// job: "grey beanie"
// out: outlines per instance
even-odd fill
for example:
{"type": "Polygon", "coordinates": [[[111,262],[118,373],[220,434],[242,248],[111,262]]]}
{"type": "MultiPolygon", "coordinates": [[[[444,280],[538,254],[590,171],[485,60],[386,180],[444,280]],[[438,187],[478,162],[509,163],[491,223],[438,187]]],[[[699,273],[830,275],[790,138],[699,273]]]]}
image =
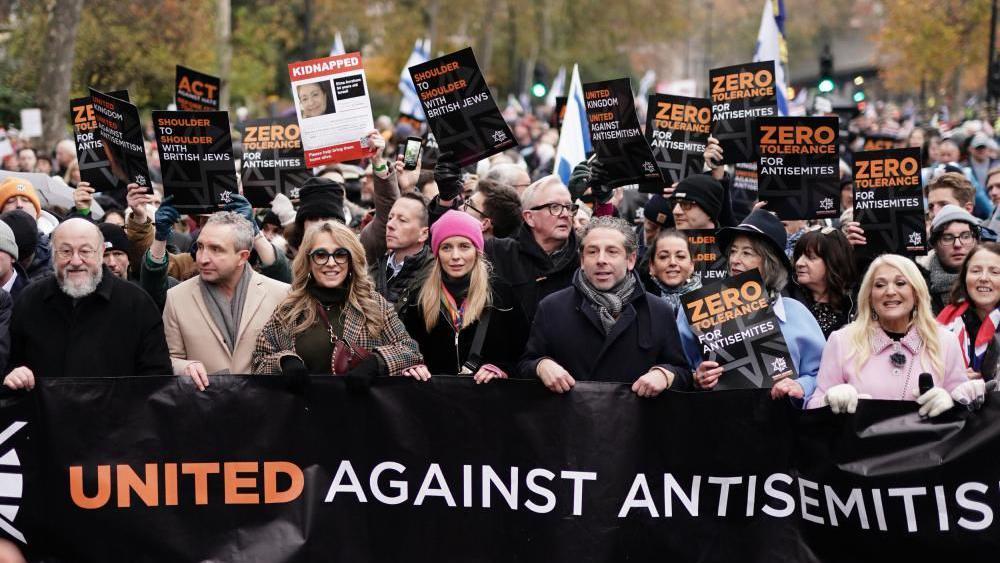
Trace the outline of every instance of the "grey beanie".
{"type": "Polygon", "coordinates": [[[16,261],[19,257],[18,248],[14,234],[10,226],[8,226],[6,222],[0,221],[0,251],[8,253],[16,261]]]}

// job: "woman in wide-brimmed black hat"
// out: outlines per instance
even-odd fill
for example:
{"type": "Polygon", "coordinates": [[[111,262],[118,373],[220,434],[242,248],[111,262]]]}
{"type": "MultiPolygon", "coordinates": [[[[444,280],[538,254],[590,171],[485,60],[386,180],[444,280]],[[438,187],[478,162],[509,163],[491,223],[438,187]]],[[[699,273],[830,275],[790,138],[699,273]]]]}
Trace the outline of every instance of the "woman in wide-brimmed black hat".
{"type": "MultiPolygon", "coordinates": [[[[812,314],[800,303],[792,299],[782,298],[781,293],[789,281],[791,265],[784,251],[787,237],[783,224],[774,214],[765,210],[755,210],[738,226],[721,229],[717,234],[718,247],[728,256],[729,274],[733,276],[758,268],[764,281],[772,308],[778,320],[797,374],[797,379],[786,378],[773,383],[771,398],[789,397],[804,405],[812,394],[825,340],[821,329],[812,314]]],[[[717,362],[702,360],[698,342],[687,323],[681,321],[681,335],[687,357],[694,372],[694,384],[697,389],[710,390],[716,387],[723,371],[717,362]]]]}

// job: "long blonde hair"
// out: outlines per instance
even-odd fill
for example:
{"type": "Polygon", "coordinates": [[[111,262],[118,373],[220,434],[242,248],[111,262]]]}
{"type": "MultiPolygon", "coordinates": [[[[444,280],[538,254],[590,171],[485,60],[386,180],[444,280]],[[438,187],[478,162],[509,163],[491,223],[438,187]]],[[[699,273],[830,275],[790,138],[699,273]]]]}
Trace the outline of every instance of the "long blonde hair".
{"type": "MultiPolygon", "coordinates": [[[[490,271],[489,264],[482,252],[477,251],[476,261],[471,272],[469,288],[465,301],[465,305],[461,329],[466,328],[479,319],[485,309],[492,304],[492,298],[489,279],[490,271]]],[[[419,303],[422,310],[426,329],[429,332],[435,327],[441,316],[442,303],[444,296],[442,267],[439,256],[427,264],[427,273],[419,295],[419,303]]]]}
{"type": "Polygon", "coordinates": [[[885,254],[873,261],[866,273],[859,290],[858,309],[857,318],[847,326],[847,336],[853,350],[856,371],[860,372],[862,367],[870,358],[872,354],[871,338],[880,327],[873,315],[873,308],[871,302],[871,292],[874,284],[875,272],[880,266],[886,265],[897,269],[912,287],[915,299],[914,312],[911,326],[915,326],[923,344],[920,354],[930,365],[934,373],[943,375],[943,362],[937,322],[931,308],[929,290],[923,277],[914,263],[910,260],[899,255],[885,254]]]}
{"type": "Polygon", "coordinates": [[[311,273],[309,253],[313,250],[320,234],[327,233],[334,239],[335,244],[350,251],[351,257],[348,277],[344,282],[350,285],[346,305],[361,313],[365,320],[365,327],[369,335],[374,337],[381,333],[386,320],[373,283],[368,275],[365,252],[357,236],[348,228],[339,222],[327,220],[311,226],[307,229],[292,265],[293,280],[289,294],[277,308],[276,315],[280,324],[294,336],[303,332],[316,322],[318,301],[309,293],[307,287],[311,273]]]}

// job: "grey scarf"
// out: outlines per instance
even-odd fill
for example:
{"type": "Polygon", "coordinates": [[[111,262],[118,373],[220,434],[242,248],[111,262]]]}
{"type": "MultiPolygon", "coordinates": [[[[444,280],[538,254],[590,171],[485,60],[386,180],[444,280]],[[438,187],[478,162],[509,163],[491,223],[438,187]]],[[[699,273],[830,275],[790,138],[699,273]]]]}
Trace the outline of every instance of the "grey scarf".
{"type": "Polygon", "coordinates": [[[689,292],[702,287],[702,282],[699,274],[694,273],[686,282],[676,287],[672,288],[665,285],[655,277],[651,277],[659,292],[660,297],[667,301],[673,308],[675,312],[681,310],[680,297],[689,292]]]}
{"type": "Polygon", "coordinates": [[[574,275],[573,284],[584,296],[597,313],[606,334],[610,332],[623,308],[633,294],[637,285],[635,274],[630,271],[623,280],[616,286],[607,291],[602,291],[592,286],[588,279],[583,274],[582,269],[577,269],[574,275]]]}
{"type": "Polygon", "coordinates": [[[950,273],[945,270],[941,264],[937,256],[933,256],[928,262],[929,278],[929,292],[933,295],[940,295],[944,304],[950,303],[950,293],[955,282],[958,278],[959,272],[950,273]]]}
{"type": "Polygon", "coordinates": [[[221,289],[213,284],[201,283],[201,291],[208,310],[216,326],[221,332],[230,352],[234,351],[240,325],[242,313],[250,280],[253,272],[249,266],[245,266],[244,271],[235,289],[231,300],[227,298],[221,289]]]}

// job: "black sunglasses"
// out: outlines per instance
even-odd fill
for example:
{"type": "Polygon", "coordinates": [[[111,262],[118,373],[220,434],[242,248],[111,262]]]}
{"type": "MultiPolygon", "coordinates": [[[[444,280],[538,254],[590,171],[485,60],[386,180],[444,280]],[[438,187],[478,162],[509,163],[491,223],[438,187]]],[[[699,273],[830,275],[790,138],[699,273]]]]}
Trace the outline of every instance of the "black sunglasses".
{"type": "Polygon", "coordinates": [[[351,254],[349,250],[345,248],[340,248],[331,253],[331,252],[321,248],[320,249],[316,249],[309,253],[309,256],[312,262],[316,265],[324,265],[328,263],[331,257],[337,265],[345,265],[351,260],[351,254]]]}

